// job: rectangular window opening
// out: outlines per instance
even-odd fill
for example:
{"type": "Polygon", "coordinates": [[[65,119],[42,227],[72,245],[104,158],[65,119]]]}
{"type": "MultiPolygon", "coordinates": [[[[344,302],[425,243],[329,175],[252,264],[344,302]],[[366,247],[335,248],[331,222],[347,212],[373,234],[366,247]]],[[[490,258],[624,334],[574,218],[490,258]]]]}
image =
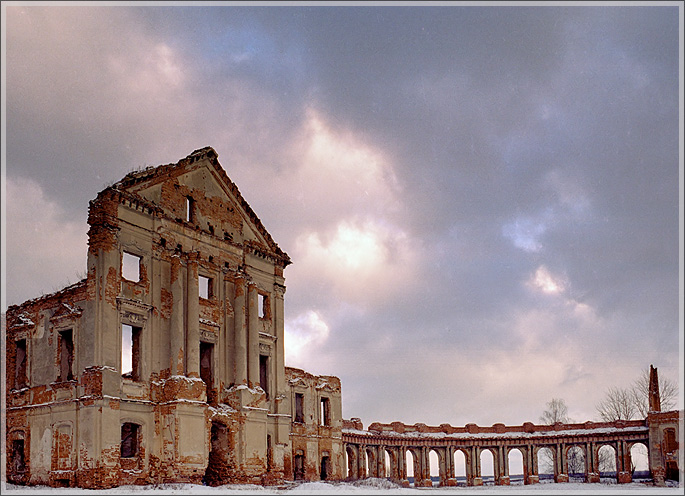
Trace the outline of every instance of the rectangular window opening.
{"type": "Polygon", "coordinates": [[[191,197],[186,197],[186,204],[185,221],[188,222],[193,222],[194,220],[194,206],[195,200],[191,197]]]}
{"type": "Polygon", "coordinates": [[[295,422],[304,423],[304,395],[301,393],[295,393],[295,422]]]}
{"type": "Polygon", "coordinates": [[[121,363],[122,376],[136,381],[140,381],[140,337],[142,329],[140,327],[136,327],[122,323],[121,363]]]}
{"type": "Polygon", "coordinates": [[[268,377],[269,376],[268,371],[268,365],[269,357],[265,355],[260,355],[259,363],[260,369],[260,387],[265,391],[267,399],[269,398],[268,377]]]}
{"type": "Polygon", "coordinates": [[[22,339],[15,341],[15,347],[16,351],[15,356],[15,388],[19,389],[27,386],[27,357],[26,340],[22,339]]]}
{"type": "Polygon", "coordinates": [[[141,257],[127,252],[123,252],[122,257],[122,277],[129,281],[136,282],[140,282],[140,269],[141,257]]]}
{"type": "Polygon", "coordinates": [[[259,293],[258,296],[258,304],[259,318],[266,318],[268,314],[268,299],[267,295],[259,293]]]}
{"type": "Polygon", "coordinates": [[[61,382],[65,381],[69,381],[73,379],[73,374],[72,369],[74,354],[73,333],[71,329],[63,331],[59,331],[59,336],[60,350],[59,363],[60,367],[58,380],[61,382]]]}
{"type": "Polygon", "coordinates": [[[330,426],[330,403],[328,398],[323,397],[321,398],[320,407],[321,407],[320,416],[321,425],[326,426],[330,426]]]}
{"type": "Polygon", "coordinates": [[[139,425],[132,423],[123,423],[121,429],[121,437],[120,454],[121,458],[135,458],[138,454],[138,447],[139,425]]]}
{"type": "Polygon", "coordinates": [[[204,299],[211,299],[214,297],[213,284],[213,279],[205,276],[199,275],[199,296],[204,299]]]}
{"type": "Polygon", "coordinates": [[[207,403],[213,403],[213,360],[213,353],[214,345],[210,343],[200,341],[200,376],[206,385],[207,403]]]}
{"type": "Polygon", "coordinates": [[[12,443],[12,468],[17,472],[24,472],[26,468],[25,460],[24,441],[23,439],[15,439],[12,443]]]}

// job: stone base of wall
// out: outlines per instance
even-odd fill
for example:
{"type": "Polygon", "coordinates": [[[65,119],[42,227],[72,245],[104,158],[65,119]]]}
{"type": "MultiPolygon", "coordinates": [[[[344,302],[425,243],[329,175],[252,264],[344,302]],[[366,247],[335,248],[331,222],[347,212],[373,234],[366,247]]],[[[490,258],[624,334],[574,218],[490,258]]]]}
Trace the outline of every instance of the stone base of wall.
{"type": "Polygon", "coordinates": [[[474,477],[472,483],[473,486],[482,486],[483,484],[483,479],[480,477],[474,477]]]}
{"type": "Polygon", "coordinates": [[[497,485],[510,485],[510,477],[508,476],[501,476],[497,482],[497,485]]]}
{"type": "Polygon", "coordinates": [[[591,472],[586,475],[586,479],[585,479],[587,483],[599,483],[600,481],[600,474],[598,473],[591,472]]]}
{"type": "Polygon", "coordinates": [[[450,487],[454,487],[458,485],[457,480],[456,478],[449,478],[444,482],[444,486],[450,487]]]}
{"type": "Polygon", "coordinates": [[[565,483],[569,482],[569,478],[568,474],[557,474],[555,477],[555,482],[560,483],[565,483]]]}
{"type": "Polygon", "coordinates": [[[415,479],[414,487],[432,487],[433,485],[432,480],[429,478],[420,480],[415,479]]]}
{"type": "Polygon", "coordinates": [[[538,484],[539,482],[539,476],[537,475],[530,475],[524,480],[524,484],[528,485],[533,484],[538,484]]]}
{"type": "Polygon", "coordinates": [[[630,472],[622,471],[624,472],[619,472],[617,475],[617,480],[618,484],[622,484],[631,483],[632,481],[632,475],[630,472]]]}

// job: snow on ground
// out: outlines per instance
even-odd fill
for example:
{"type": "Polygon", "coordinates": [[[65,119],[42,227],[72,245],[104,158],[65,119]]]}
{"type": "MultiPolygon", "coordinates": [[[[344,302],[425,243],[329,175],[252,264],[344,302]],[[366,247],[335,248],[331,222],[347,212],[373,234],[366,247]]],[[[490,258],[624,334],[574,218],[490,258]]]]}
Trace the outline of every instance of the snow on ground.
{"type": "Polygon", "coordinates": [[[427,496],[426,491],[438,492],[439,496],[451,494],[473,494],[486,495],[513,492],[534,492],[538,494],[552,493],[577,494],[631,494],[637,493],[648,494],[683,495],[683,486],[655,487],[647,483],[637,482],[621,485],[601,483],[544,483],[528,485],[464,487],[405,488],[384,479],[372,479],[353,482],[313,482],[296,484],[292,483],[277,487],[267,487],[251,485],[229,485],[214,487],[190,484],[167,484],[140,486],[124,486],[103,490],[92,490],[77,488],[52,488],[44,486],[36,486],[28,487],[2,483],[0,493],[16,495],[24,494],[34,496],[45,494],[50,496],[82,493],[99,495],[144,494],[238,495],[302,494],[308,496],[346,493],[369,494],[413,494],[422,493],[427,496]]]}

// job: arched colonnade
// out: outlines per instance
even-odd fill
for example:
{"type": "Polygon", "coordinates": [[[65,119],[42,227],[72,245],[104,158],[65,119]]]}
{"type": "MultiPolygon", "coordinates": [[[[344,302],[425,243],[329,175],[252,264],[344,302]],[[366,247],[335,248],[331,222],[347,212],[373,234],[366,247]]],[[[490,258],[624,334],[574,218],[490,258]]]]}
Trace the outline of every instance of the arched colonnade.
{"type": "Polygon", "coordinates": [[[437,453],[440,486],[457,486],[455,452],[462,451],[465,462],[466,485],[472,486],[483,485],[483,473],[480,454],[488,450],[492,455],[495,485],[510,485],[509,454],[514,450],[519,450],[523,460],[523,480],[526,485],[539,482],[539,470],[538,453],[544,448],[551,450],[554,482],[568,482],[571,453],[582,452],[585,482],[600,482],[599,450],[604,446],[610,446],[614,451],[617,483],[632,482],[631,463],[631,449],[637,442],[649,447],[649,432],[644,422],[616,422],[612,427],[589,422],[585,424],[558,424],[554,426],[536,426],[529,424],[520,427],[520,431],[498,424],[492,427],[479,427],[472,424],[466,428],[445,427],[431,428],[421,424],[414,426],[401,425],[400,432],[395,431],[396,424],[372,424],[367,431],[351,428],[343,429],[343,440],[347,457],[347,473],[349,479],[361,479],[369,477],[388,478],[408,484],[407,452],[411,453],[415,487],[432,486],[430,471],[430,451],[437,453]],[[450,431],[468,430],[477,432],[450,432],[450,431]],[[386,469],[386,453],[389,462],[386,469]],[[538,432],[535,428],[544,429],[538,432]]]}

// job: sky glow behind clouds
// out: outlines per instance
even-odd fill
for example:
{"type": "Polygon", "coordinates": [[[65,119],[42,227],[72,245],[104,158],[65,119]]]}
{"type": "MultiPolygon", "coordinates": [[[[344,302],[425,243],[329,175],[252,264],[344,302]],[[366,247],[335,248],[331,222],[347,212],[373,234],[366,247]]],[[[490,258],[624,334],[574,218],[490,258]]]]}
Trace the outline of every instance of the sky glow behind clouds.
{"type": "Polygon", "coordinates": [[[203,146],[214,146],[227,173],[293,263],[285,270],[287,363],[313,372],[342,378],[344,415],[370,422],[514,424],[537,420],[550,398],[564,397],[574,421],[595,419],[595,405],[609,386],[627,385],[652,363],[673,380],[680,377],[679,218],[678,11],[677,6],[384,7],[89,6],[49,7],[4,3],[6,67],[7,304],[15,304],[78,280],[85,269],[88,200],[136,167],[174,162],[203,146]]]}

